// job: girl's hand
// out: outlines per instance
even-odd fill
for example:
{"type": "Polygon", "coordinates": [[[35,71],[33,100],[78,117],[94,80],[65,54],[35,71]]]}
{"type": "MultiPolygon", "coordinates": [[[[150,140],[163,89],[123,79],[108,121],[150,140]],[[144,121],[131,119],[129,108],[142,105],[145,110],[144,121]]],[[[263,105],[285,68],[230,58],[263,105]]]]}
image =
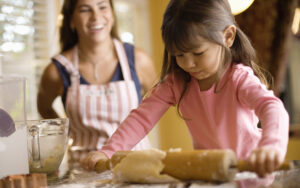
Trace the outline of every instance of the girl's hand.
{"type": "Polygon", "coordinates": [[[258,148],[254,150],[253,150],[248,159],[250,163],[253,167],[254,168],[256,173],[261,177],[265,177],[267,174],[271,173],[278,168],[281,162],[282,162],[280,159],[280,155],[278,151],[272,148],[268,147],[261,147],[263,148],[258,148]]]}
{"type": "Polygon", "coordinates": [[[99,151],[91,151],[93,152],[89,152],[80,162],[82,167],[89,171],[94,170],[97,163],[98,162],[102,162],[100,163],[106,164],[106,162],[108,159],[108,157],[103,153],[99,151]]]}

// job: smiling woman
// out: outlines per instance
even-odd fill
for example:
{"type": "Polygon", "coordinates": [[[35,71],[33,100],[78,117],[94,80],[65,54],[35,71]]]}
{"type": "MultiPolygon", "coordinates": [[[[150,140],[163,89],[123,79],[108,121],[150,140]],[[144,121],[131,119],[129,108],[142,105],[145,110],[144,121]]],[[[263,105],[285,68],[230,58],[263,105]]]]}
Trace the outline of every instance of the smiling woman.
{"type": "MultiPolygon", "coordinates": [[[[60,40],[62,49],[60,54],[52,58],[52,62],[46,67],[42,77],[38,95],[38,108],[41,115],[45,118],[53,118],[58,116],[52,107],[52,103],[57,96],[61,96],[67,116],[70,118],[70,137],[73,141],[71,149],[71,156],[73,160],[78,160],[84,156],[87,152],[96,150],[100,148],[114,132],[121,122],[128,114],[132,109],[136,108],[142,97],[142,91],[146,91],[151,88],[155,77],[155,72],[152,62],[146,53],[130,44],[120,42],[116,28],[116,18],[111,0],[65,0],[62,11],[63,17],[62,26],[60,32],[60,40]]],[[[145,149],[150,147],[147,137],[134,149],[145,149]]]]}

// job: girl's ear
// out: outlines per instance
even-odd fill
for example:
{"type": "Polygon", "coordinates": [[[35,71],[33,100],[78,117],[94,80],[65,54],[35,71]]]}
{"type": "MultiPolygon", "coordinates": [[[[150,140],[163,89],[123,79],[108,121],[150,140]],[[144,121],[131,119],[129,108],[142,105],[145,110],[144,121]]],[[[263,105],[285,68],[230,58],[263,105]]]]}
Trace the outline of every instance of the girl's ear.
{"type": "Polygon", "coordinates": [[[236,34],[236,27],[235,25],[231,25],[227,27],[223,32],[223,36],[224,44],[229,48],[231,47],[234,41],[236,34]]]}

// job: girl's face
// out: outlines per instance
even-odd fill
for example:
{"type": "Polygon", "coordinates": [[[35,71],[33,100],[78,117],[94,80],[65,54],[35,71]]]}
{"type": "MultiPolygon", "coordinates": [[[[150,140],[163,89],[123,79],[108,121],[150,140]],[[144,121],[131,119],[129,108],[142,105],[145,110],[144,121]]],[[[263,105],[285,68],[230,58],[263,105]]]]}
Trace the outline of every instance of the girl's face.
{"type": "Polygon", "coordinates": [[[176,61],[179,67],[181,67],[184,71],[188,73],[192,76],[199,80],[203,80],[216,76],[220,65],[222,48],[220,45],[211,42],[202,38],[200,38],[198,47],[186,52],[184,52],[176,51],[174,55],[175,55],[176,61]]]}
{"type": "Polygon", "coordinates": [[[111,35],[110,34],[114,21],[114,19],[111,5],[109,0],[79,0],[75,8],[71,24],[72,28],[76,29],[77,33],[78,33],[79,41],[96,42],[102,41],[111,35]]]}

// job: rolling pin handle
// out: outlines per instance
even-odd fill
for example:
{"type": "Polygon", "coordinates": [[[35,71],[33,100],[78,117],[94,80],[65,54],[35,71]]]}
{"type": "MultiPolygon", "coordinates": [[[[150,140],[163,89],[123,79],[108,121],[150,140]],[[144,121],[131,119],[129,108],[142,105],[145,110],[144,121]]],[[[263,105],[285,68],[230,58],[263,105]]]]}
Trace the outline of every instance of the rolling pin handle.
{"type": "MultiPolygon", "coordinates": [[[[250,165],[248,161],[243,160],[239,160],[237,164],[238,171],[243,172],[243,171],[247,171],[254,172],[255,171],[251,165],[250,165]]],[[[276,170],[276,171],[283,170],[289,170],[294,168],[294,165],[292,161],[284,161],[276,170]]]]}

